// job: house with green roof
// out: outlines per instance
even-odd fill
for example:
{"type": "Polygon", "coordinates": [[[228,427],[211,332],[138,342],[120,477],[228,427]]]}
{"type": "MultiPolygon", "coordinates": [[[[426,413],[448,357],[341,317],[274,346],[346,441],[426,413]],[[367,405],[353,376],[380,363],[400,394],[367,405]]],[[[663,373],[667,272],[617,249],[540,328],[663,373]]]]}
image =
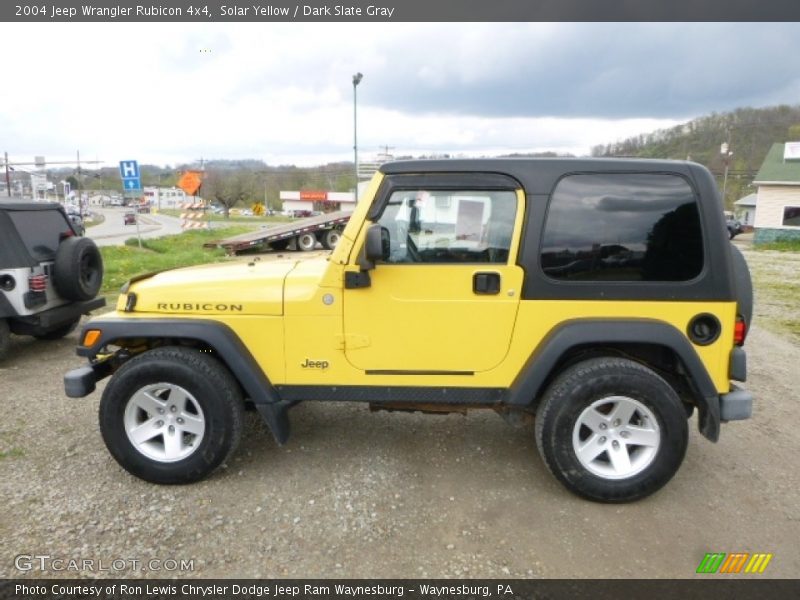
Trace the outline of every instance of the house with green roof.
{"type": "Polygon", "coordinates": [[[754,221],[755,234],[754,239],[755,244],[771,242],[777,239],[788,238],[800,239],[800,142],[773,143],[753,182],[757,187],[757,210],[754,221]]]}

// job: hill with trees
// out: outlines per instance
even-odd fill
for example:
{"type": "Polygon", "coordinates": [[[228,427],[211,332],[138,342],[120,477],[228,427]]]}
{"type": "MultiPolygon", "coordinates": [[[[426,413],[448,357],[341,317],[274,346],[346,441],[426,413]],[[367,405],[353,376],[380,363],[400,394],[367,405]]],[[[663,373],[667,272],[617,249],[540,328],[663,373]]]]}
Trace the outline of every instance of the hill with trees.
{"type": "Polygon", "coordinates": [[[622,156],[643,158],[688,159],[704,165],[717,177],[721,190],[725,169],[725,159],[721,152],[721,145],[726,142],[730,153],[725,203],[727,208],[731,208],[734,201],[754,191],[750,186],[771,145],[777,142],[800,141],[800,105],[792,106],[783,105],[769,108],[741,108],[731,112],[718,114],[714,113],[671,128],[644,134],[606,145],[599,145],[592,148],[592,155],[602,157],[622,156]]]}

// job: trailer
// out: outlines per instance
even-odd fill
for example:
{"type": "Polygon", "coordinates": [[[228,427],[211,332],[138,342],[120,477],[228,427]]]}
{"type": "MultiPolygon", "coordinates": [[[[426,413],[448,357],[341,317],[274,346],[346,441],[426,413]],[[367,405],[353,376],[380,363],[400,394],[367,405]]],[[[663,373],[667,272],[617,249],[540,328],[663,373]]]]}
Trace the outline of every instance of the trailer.
{"type": "Polygon", "coordinates": [[[339,241],[343,229],[353,213],[349,211],[337,211],[278,225],[257,231],[247,233],[207,243],[203,246],[213,248],[220,247],[224,248],[228,254],[236,254],[242,251],[254,249],[272,250],[286,250],[292,242],[298,251],[313,251],[318,241],[325,249],[333,249],[339,241]]]}

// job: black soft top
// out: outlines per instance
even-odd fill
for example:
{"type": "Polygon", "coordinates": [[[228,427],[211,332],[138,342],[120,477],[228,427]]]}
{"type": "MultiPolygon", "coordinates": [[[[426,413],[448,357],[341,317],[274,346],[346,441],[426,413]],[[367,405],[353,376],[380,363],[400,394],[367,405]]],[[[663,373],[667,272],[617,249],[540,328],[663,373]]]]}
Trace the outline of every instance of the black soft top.
{"type": "MultiPolygon", "coordinates": [[[[64,232],[72,228],[64,209],[60,204],[27,201],[16,199],[10,200],[0,200],[0,269],[31,267],[36,266],[39,262],[28,249],[10,215],[15,212],[54,211],[61,213],[65,222],[64,232]]],[[[57,235],[63,232],[53,232],[57,235]]]]}
{"type": "Polygon", "coordinates": [[[690,178],[699,170],[705,170],[702,166],[693,162],[670,160],[610,158],[497,158],[493,159],[458,159],[404,160],[385,163],[379,168],[383,174],[409,174],[475,172],[504,174],[512,177],[521,183],[527,194],[550,194],[560,178],[567,174],[587,172],[618,172],[623,173],[652,172],[679,173],[690,178]]]}
{"type": "Polygon", "coordinates": [[[51,202],[47,203],[43,202],[35,202],[16,199],[6,200],[0,198],[0,211],[21,211],[44,210],[59,210],[63,211],[63,207],[60,204],[51,202]]]}

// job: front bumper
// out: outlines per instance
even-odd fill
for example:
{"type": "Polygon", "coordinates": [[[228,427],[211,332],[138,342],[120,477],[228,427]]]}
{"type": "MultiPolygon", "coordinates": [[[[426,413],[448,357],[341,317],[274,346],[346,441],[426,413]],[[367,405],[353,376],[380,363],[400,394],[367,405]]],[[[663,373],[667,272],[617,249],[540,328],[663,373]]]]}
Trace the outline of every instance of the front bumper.
{"type": "Polygon", "coordinates": [[[88,395],[95,391],[97,382],[109,376],[121,363],[122,359],[116,355],[112,355],[83,367],[75,368],[64,375],[64,382],[65,394],[71,398],[80,398],[88,395]]]}

